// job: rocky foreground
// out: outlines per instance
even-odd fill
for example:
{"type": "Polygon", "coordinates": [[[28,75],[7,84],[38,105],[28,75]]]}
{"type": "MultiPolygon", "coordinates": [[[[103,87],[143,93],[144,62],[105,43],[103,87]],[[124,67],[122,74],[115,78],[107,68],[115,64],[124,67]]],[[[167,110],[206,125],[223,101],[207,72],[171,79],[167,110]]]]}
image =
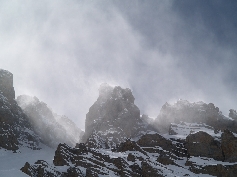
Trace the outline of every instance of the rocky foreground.
{"type": "Polygon", "coordinates": [[[50,164],[42,159],[32,164],[26,163],[20,170],[30,176],[60,176],[65,177],[88,176],[137,176],[141,177],[185,176],[203,176],[234,177],[237,173],[237,161],[236,112],[234,109],[230,110],[230,117],[225,117],[213,103],[207,104],[202,102],[194,103],[190,103],[187,101],[179,100],[176,104],[172,105],[166,104],[162,107],[160,115],[153,121],[147,116],[140,116],[139,108],[134,103],[134,98],[130,89],[124,89],[118,86],[112,87],[104,83],[99,90],[99,97],[89,110],[86,116],[85,133],[82,139],[83,142],[79,143],[74,147],[71,147],[66,144],[59,144],[55,152],[54,161],[50,164]]]}

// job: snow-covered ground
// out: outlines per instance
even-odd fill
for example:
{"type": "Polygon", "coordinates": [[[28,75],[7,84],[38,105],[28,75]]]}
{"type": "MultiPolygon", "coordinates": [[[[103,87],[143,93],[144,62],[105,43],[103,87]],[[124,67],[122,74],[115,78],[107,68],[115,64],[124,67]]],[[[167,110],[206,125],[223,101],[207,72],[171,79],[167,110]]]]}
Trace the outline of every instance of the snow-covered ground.
{"type": "Polygon", "coordinates": [[[20,167],[21,169],[27,161],[28,162],[31,164],[35,163],[38,160],[44,160],[48,162],[50,164],[52,164],[55,151],[55,149],[52,149],[44,145],[41,145],[42,149],[40,150],[32,150],[28,148],[21,148],[18,153],[14,153],[11,151],[6,150],[4,149],[0,149],[0,177],[27,177],[29,176],[20,171],[20,167]]]}

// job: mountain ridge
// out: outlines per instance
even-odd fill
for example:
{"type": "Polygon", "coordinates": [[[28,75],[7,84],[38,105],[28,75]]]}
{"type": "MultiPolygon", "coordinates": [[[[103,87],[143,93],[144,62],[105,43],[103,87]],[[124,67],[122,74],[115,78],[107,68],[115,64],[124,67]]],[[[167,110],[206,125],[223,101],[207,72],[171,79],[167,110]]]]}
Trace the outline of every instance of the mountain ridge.
{"type": "Polygon", "coordinates": [[[82,133],[74,129],[74,123],[65,116],[60,116],[54,113],[47,105],[36,97],[32,97],[24,95],[18,97],[15,101],[15,94],[13,84],[13,75],[9,72],[4,70],[0,70],[0,144],[1,150],[8,150],[20,153],[23,147],[25,148],[25,154],[30,149],[32,153],[46,150],[39,143],[43,143],[56,149],[53,160],[47,159],[39,159],[32,163],[29,156],[29,162],[23,162],[21,170],[23,174],[34,177],[42,176],[57,177],[75,177],[79,176],[83,177],[96,176],[132,176],[137,177],[156,176],[160,177],[169,176],[213,176],[234,177],[237,173],[237,115],[236,110],[230,109],[229,117],[224,116],[220,110],[212,103],[207,104],[203,102],[191,103],[185,100],[179,100],[173,105],[166,103],[162,107],[159,115],[153,120],[146,115],[141,115],[139,108],[134,103],[135,99],[130,89],[118,86],[112,87],[107,84],[102,84],[99,90],[99,97],[91,107],[86,115],[85,126],[85,133],[79,143],[79,137],[82,133]],[[75,140],[69,137],[74,135],[75,140]],[[44,137],[43,132],[48,134],[44,137]]]}
{"type": "MultiPolygon", "coordinates": [[[[42,173],[38,169],[51,176],[138,176],[142,177],[149,176],[221,176],[229,176],[234,177],[237,171],[237,164],[236,153],[237,141],[235,120],[232,118],[225,117],[213,103],[206,104],[202,102],[194,103],[190,103],[184,100],[180,100],[173,105],[166,104],[162,107],[161,112],[154,121],[149,120],[149,117],[145,115],[141,116],[140,111],[134,104],[134,98],[130,89],[124,89],[118,86],[112,87],[107,84],[103,84],[99,89],[100,94],[97,100],[89,110],[85,121],[86,127],[84,137],[84,143],[77,144],[74,148],[64,144],[59,144],[55,153],[53,164],[47,164],[44,162],[32,164],[26,164],[21,170],[30,176],[36,176],[42,173]],[[68,167],[63,171],[58,170],[60,166],[68,167]],[[163,119],[164,124],[156,119],[163,119]],[[128,133],[125,124],[129,127],[128,133]],[[130,125],[129,119],[133,120],[130,125]]],[[[231,116],[234,117],[235,111],[231,109],[231,116]]]]}

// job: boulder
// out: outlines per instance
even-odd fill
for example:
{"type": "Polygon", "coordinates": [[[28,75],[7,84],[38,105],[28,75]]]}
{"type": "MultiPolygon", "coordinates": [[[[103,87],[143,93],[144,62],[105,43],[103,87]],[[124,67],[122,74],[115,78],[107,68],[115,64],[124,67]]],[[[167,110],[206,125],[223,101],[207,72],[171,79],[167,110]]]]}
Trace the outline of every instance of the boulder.
{"type": "Polygon", "coordinates": [[[234,136],[232,132],[227,129],[223,132],[225,133],[222,133],[221,138],[221,147],[223,151],[224,157],[225,159],[224,160],[228,162],[237,162],[237,137],[234,136]]]}
{"type": "Polygon", "coordinates": [[[208,157],[212,158],[216,160],[224,160],[224,157],[222,152],[221,143],[213,138],[212,136],[205,132],[201,131],[198,132],[193,134],[188,135],[186,139],[186,143],[185,145],[187,149],[188,156],[199,156],[208,157]]]}

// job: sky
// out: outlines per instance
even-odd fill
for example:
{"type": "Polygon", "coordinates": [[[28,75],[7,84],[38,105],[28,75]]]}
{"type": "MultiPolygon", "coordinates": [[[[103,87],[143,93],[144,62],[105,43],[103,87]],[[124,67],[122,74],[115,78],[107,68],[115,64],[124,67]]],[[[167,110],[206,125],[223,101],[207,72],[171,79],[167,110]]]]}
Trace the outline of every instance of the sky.
{"type": "Polygon", "coordinates": [[[39,1],[13,0],[4,1],[0,0],[0,68],[5,69],[13,73],[16,96],[24,94],[35,96],[46,103],[58,114],[66,115],[76,123],[78,127],[84,129],[84,121],[90,106],[96,101],[100,84],[105,82],[113,86],[118,85],[124,88],[131,88],[135,97],[135,104],[140,108],[141,113],[156,117],[165,102],[174,103],[180,98],[192,102],[203,101],[207,103],[213,102],[224,114],[228,115],[230,109],[237,109],[237,78],[237,1],[233,0],[226,1],[222,0],[158,0],[133,0],[129,1],[119,0],[70,0],[66,1],[60,0],[43,0],[39,1]]]}

